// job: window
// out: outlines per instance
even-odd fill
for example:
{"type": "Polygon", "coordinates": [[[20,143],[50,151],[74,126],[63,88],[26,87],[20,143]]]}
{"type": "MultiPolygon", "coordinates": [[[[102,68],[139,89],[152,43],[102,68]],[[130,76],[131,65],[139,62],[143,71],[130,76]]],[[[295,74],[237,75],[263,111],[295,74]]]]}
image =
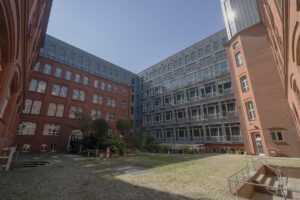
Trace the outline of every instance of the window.
{"type": "Polygon", "coordinates": [[[29,144],[24,144],[23,147],[22,152],[29,152],[30,150],[31,145],[29,144]]]}
{"type": "Polygon", "coordinates": [[[86,85],[88,84],[88,77],[84,76],[83,84],[86,85]]]}
{"type": "Polygon", "coordinates": [[[242,91],[245,92],[249,90],[248,82],[246,76],[242,76],[244,77],[241,77],[240,82],[241,80],[242,91]]]}
{"type": "Polygon", "coordinates": [[[51,65],[47,64],[44,66],[44,73],[50,75],[51,73],[51,65]]]}
{"type": "Polygon", "coordinates": [[[78,89],[74,89],[73,92],[73,94],[72,99],[77,100],[84,101],[85,99],[85,91],[79,90],[78,89]]]}
{"type": "Polygon", "coordinates": [[[127,89],[123,88],[123,96],[126,96],[127,94],[126,90],[127,89]]]}
{"type": "Polygon", "coordinates": [[[242,57],[241,52],[238,52],[235,56],[237,65],[238,67],[242,65],[243,65],[243,61],[242,57]]]}
{"type": "Polygon", "coordinates": [[[271,135],[273,142],[282,142],[283,140],[282,132],[280,131],[273,131],[272,130],[271,135]]]}
{"type": "Polygon", "coordinates": [[[68,93],[68,88],[63,86],[57,85],[53,85],[52,92],[51,94],[54,96],[67,97],[68,93]]]}
{"type": "Polygon", "coordinates": [[[71,80],[71,75],[73,74],[69,71],[66,71],[65,78],[67,80],[71,80]]]}
{"type": "Polygon", "coordinates": [[[50,149],[50,151],[56,151],[56,146],[58,145],[54,144],[51,144],[50,149]]]}
{"type": "Polygon", "coordinates": [[[247,107],[249,120],[255,120],[256,119],[254,107],[252,102],[250,101],[246,103],[246,105],[247,107]]]}
{"type": "Polygon", "coordinates": [[[40,67],[40,62],[37,62],[34,68],[34,71],[38,72],[40,67]]]}
{"type": "Polygon", "coordinates": [[[54,54],[56,50],[56,46],[54,45],[50,45],[49,52],[53,53],[54,54]]]}
{"type": "Polygon", "coordinates": [[[101,89],[104,90],[105,90],[105,83],[103,81],[101,84],[101,89]]]}
{"type": "Polygon", "coordinates": [[[103,102],[103,97],[100,95],[94,94],[93,97],[93,103],[98,104],[102,104],[103,102]]]}
{"type": "Polygon", "coordinates": [[[206,46],[205,47],[205,53],[207,54],[211,54],[211,47],[212,46],[208,45],[206,46]]]}
{"type": "Polygon", "coordinates": [[[114,99],[112,99],[112,105],[110,106],[115,107],[116,105],[116,100],[114,99]]]}
{"type": "Polygon", "coordinates": [[[122,101],[121,108],[124,109],[126,108],[126,102],[124,101],[122,101]]]}
{"type": "Polygon", "coordinates": [[[98,88],[99,82],[98,80],[94,80],[94,87],[97,88],[98,88]]]}
{"type": "Polygon", "coordinates": [[[75,82],[80,83],[80,74],[76,74],[75,77],[75,82]]]}
{"type": "Polygon", "coordinates": [[[111,84],[108,84],[107,90],[110,91],[111,91],[111,84]]]}
{"type": "Polygon", "coordinates": [[[55,78],[56,77],[60,78],[62,75],[62,69],[60,68],[56,68],[55,74],[55,78]]]}
{"type": "Polygon", "coordinates": [[[75,118],[76,117],[75,114],[78,113],[82,113],[83,111],[81,107],[76,107],[72,106],[70,107],[69,118],[75,118]]]}
{"type": "Polygon", "coordinates": [[[107,100],[107,106],[111,106],[112,104],[112,100],[113,99],[109,98],[107,100]]]}
{"type": "Polygon", "coordinates": [[[198,56],[199,58],[204,56],[204,52],[203,49],[198,49],[198,56]]]}
{"type": "Polygon", "coordinates": [[[182,66],[183,64],[183,58],[179,58],[179,66],[182,66]]]}
{"type": "Polygon", "coordinates": [[[64,105],[60,104],[50,103],[48,109],[47,115],[50,116],[62,117],[63,115],[64,109],[64,105]]]}
{"type": "Polygon", "coordinates": [[[113,122],[114,120],[114,113],[108,113],[110,112],[106,113],[106,115],[105,119],[109,122],[113,122]]]}
{"type": "Polygon", "coordinates": [[[102,114],[100,110],[94,110],[94,108],[91,112],[91,115],[93,119],[94,120],[101,117],[101,113],[102,114]]]}
{"type": "Polygon", "coordinates": [[[233,45],[233,49],[235,49],[239,47],[239,42],[235,42],[233,45]]]}
{"type": "Polygon", "coordinates": [[[70,52],[69,57],[70,61],[73,62],[74,62],[74,53],[70,52]]]}
{"type": "Polygon", "coordinates": [[[192,52],[191,56],[191,60],[194,61],[196,58],[196,52],[192,52]]]}
{"type": "Polygon", "coordinates": [[[61,129],[61,125],[55,124],[45,124],[44,129],[43,135],[59,136],[60,134],[61,129]]]}
{"type": "Polygon", "coordinates": [[[78,62],[81,66],[83,62],[83,60],[82,56],[78,56],[78,62]]]}
{"type": "Polygon", "coordinates": [[[300,0],[297,0],[297,11],[300,11],[300,0]]]}
{"type": "Polygon", "coordinates": [[[48,149],[48,145],[46,144],[42,144],[40,150],[42,152],[46,152],[48,149]]]}
{"type": "Polygon", "coordinates": [[[35,91],[41,93],[45,93],[46,87],[46,82],[42,81],[34,80],[36,79],[31,79],[31,81],[29,87],[29,91],[35,91]]]}
{"type": "Polygon", "coordinates": [[[190,56],[188,55],[186,55],[185,58],[185,64],[187,64],[190,60],[190,56]]]}
{"type": "Polygon", "coordinates": [[[114,86],[114,93],[117,94],[118,92],[118,87],[116,86],[114,86]]]}
{"type": "Polygon", "coordinates": [[[220,42],[217,41],[213,42],[213,47],[214,51],[217,51],[219,48],[219,43],[220,42]]]}
{"type": "Polygon", "coordinates": [[[108,135],[109,137],[113,137],[113,130],[111,129],[108,130],[108,135]]]}
{"type": "Polygon", "coordinates": [[[33,135],[35,134],[36,126],[37,128],[37,123],[29,122],[21,122],[18,127],[17,133],[15,134],[20,135],[33,135]]]}
{"type": "Polygon", "coordinates": [[[25,107],[23,111],[23,113],[25,113],[38,114],[36,115],[40,114],[40,111],[42,103],[41,101],[35,101],[28,99],[26,99],[25,102],[25,107]]]}

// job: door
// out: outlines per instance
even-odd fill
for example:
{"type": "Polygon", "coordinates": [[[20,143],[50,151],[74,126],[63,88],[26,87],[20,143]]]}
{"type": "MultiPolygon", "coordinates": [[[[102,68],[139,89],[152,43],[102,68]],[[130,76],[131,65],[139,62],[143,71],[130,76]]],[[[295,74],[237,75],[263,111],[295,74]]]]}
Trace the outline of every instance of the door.
{"type": "Polygon", "coordinates": [[[254,137],[255,141],[258,155],[260,156],[264,156],[264,152],[262,142],[261,140],[260,133],[255,133],[254,135],[255,139],[254,137]]]}

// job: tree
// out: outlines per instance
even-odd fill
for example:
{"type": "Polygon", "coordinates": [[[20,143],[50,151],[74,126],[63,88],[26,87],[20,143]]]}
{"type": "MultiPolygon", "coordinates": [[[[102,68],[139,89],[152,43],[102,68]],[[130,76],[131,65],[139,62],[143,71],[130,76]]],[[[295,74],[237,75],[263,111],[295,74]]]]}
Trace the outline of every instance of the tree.
{"type": "Polygon", "coordinates": [[[83,137],[89,136],[91,132],[91,128],[92,124],[93,121],[91,116],[85,113],[81,112],[74,112],[75,117],[76,121],[76,126],[71,126],[72,128],[77,129],[82,131],[83,137]]]}
{"type": "Polygon", "coordinates": [[[130,120],[121,118],[121,119],[118,120],[116,124],[116,126],[121,135],[122,135],[126,138],[129,134],[130,129],[132,128],[132,124],[130,120]]]}
{"type": "Polygon", "coordinates": [[[95,142],[96,146],[100,146],[104,144],[106,139],[107,139],[108,135],[108,131],[110,128],[109,124],[108,123],[105,119],[101,118],[98,118],[93,121],[91,126],[92,130],[92,134],[95,140],[95,142]]]}

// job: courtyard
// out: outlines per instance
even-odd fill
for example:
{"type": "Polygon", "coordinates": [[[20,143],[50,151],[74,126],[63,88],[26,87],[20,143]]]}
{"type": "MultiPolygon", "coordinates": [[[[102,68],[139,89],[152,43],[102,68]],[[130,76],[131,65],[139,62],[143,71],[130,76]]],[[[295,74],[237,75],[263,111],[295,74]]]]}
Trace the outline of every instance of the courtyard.
{"type": "MultiPolygon", "coordinates": [[[[3,171],[0,172],[0,197],[5,200],[14,199],[30,200],[47,199],[69,199],[71,200],[80,199],[151,199],[232,199],[224,194],[228,190],[226,178],[238,170],[246,166],[245,156],[240,155],[222,154],[201,155],[187,154],[162,154],[140,153],[134,156],[130,156],[105,159],[86,157],[70,154],[50,153],[38,154],[24,154],[19,157],[19,160],[31,160],[50,161],[49,165],[33,168],[13,169],[7,172],[3,171]]],[[[296,166],[300,166],[300,159],[290,158],[271,158],[270,162],[280,165],[296,166]]]]}

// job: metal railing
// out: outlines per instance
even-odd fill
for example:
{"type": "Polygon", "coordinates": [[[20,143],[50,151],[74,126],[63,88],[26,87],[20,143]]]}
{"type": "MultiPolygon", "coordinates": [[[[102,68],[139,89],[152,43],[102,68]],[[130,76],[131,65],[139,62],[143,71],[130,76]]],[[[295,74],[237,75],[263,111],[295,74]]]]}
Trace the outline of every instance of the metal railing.
{"type": "Polygon", "coordinates": [[[284,190],[290,190],[294,192],[299,192],[300,194],[300,191],[292,189],[287,189],[283,187],[284,185],[282,179],[281,172],[279,166],[274,167],[265,159],[267,158],[259,158],[255,161],[252,156],[251,158],[250,156],[253,169],[253,171],[258,171],[259,167],[265,165],[270,168],[273,172],[275,172],[279,185],[278,187],[255,183],[245,181],[245,177],[246,178],[251,176],[249,163],[248,161],[248,157],[246,157],[246,160],[247,166],[234,173],[234,174],[227,178],[229,190],[230,193],[233,194],[232,188],[234,187],[235,189],[235,194],[238,199],[238,187],[242,184],[246,184],[258,186],[263,187],[270,190],[270,189],[274,191],[275,191],[277,195],[279,191],[282,196],[284,200],[285,199],[287,198],[284,192],[284,190]]]}

